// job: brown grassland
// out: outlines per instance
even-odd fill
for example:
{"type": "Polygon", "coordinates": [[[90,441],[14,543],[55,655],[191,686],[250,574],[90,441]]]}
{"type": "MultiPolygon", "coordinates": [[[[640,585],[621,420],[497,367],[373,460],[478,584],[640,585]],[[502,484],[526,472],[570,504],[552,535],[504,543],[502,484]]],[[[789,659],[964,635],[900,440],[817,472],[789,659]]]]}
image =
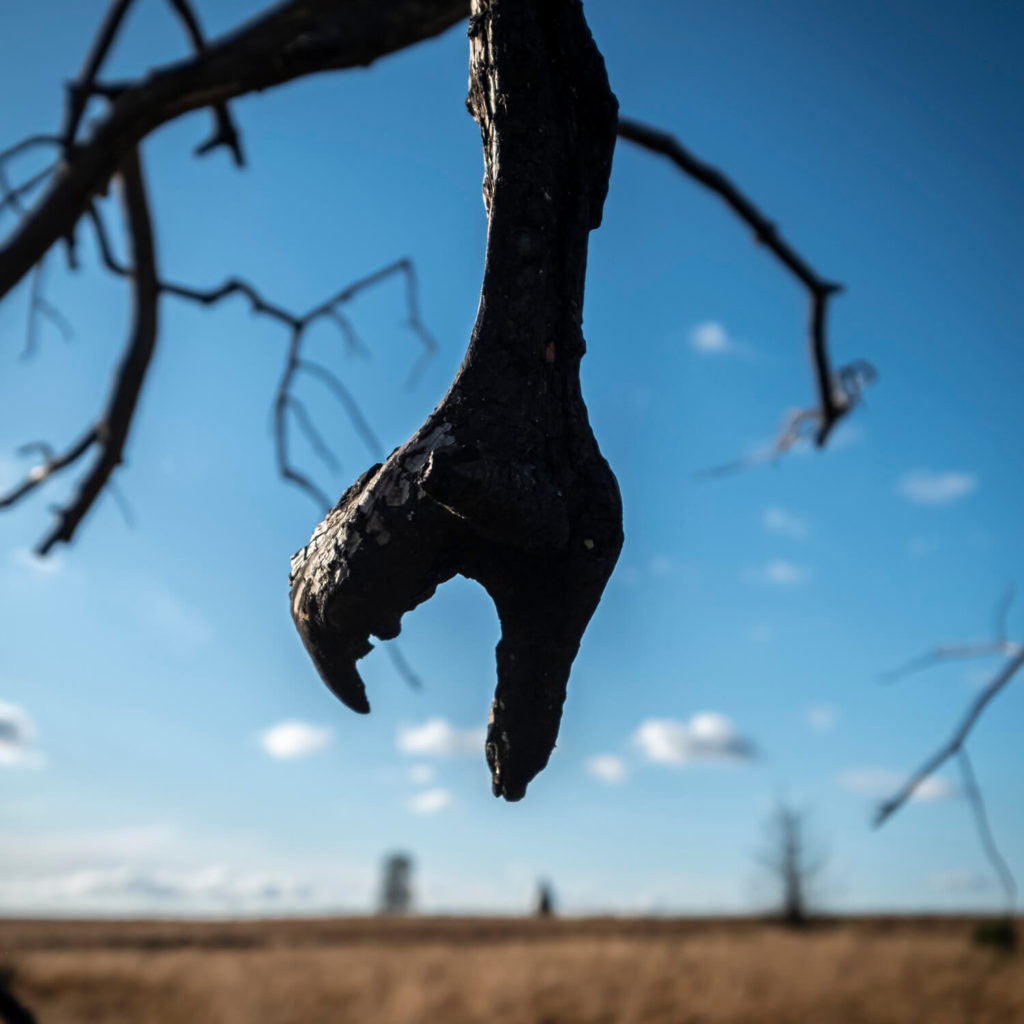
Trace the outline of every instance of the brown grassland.
{"type": "Polygon", "coordinates": [[[1024,1024],[1024,956],[971,947],[971,920],[955,918],[861,918],[832,921],[796,934],[756,920],[586,918],[553,920],[415,917],[392,920],[369,918],[227,922],[0,921],[0,966],[14,971],[12,989],[36,1014],[40,1024],[421,1024],[748,1024],[1024,1024]]]}

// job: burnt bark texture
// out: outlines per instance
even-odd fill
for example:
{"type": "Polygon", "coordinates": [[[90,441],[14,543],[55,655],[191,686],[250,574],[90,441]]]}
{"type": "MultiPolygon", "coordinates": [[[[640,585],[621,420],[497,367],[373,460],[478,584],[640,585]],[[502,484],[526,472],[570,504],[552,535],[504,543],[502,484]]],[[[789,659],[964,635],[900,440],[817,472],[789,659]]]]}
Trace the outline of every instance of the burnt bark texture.
{"type": "Polygon", "coordinates": [[[488,216],[486,263],[478,315],[465,359],[446,396],[412,438],[350,486],[292,562],[291,599],[295,624],[324,681],[347,706],[365,714],[370,706],[355,663],[372,649],[369,637],[397,637],[403,616],[457,573],[481,583],[495,603],[503,632],[497,648],[497,683],[485,745],[495,795],[518,801],[555,746],[572,661],[622,547],[622,515],[618,486],[591,430],[580,386],[584,284],[589,233],[600,224],[617,128],[617,105],[578,0],[475,0],[469,26],[471,65],[468,105],[481,130],[485,163],[483,194],[488,216]]]}

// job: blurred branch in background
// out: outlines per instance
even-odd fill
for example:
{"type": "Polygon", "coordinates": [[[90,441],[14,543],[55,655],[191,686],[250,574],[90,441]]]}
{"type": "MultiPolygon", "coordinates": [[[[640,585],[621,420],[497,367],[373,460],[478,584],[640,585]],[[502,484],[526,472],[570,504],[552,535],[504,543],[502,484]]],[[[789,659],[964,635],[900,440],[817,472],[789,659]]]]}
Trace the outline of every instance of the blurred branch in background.
{"type": "Polygon", "coordinates": [[[883,682],[891,682],[948,660],[1000,655],[1007,659],[1002,667],[971,703],[949,739],[934,752],[907,780],[901,789],[880,805],[875,815],[875,825],[880,826],[909,800],[920,785],[952,757],[958,757],[965,795],[969,801],[982,848],[999,881],[1005,897],[1008,917],[1016,911],[1017,883],[993,836],[981,790],[966,750],[965,742],[985,708],[1013,679],[1024,663],[1024,644],[1008,640],[1008,613],[1014,597],[1014,589],[1011,585],[1001,597],[995,608],[993,640],[971,644],[941,645],[881,677],[883,682]]]}

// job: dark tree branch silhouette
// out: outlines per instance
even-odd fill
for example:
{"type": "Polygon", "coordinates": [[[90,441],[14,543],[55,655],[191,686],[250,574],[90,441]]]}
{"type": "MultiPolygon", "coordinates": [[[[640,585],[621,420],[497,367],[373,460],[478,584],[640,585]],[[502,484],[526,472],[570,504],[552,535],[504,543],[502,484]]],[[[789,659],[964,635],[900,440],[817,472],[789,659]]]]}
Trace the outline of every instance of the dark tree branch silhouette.
{"type": "MultiPolygon", "coordinates": [[[[326,683],[345,703],[362,712],[370,707],[354,663],[371,649],[369,637],[396,637],[402,616],[457,572],[480,581],[497,604],[504,634],[498,649],[498,684],[486,746],[495,794],[517,800],[547,760],[556,738],[570,667],[622,542],[619,490],[589,426],[579,384],[579,363],[585,349],[581,326],[588,234],[600,224],[616,135],[669,157],[685,172],[721,196],[808,291],[811,305],[810,348],[819,404],[790,417],[775,449],[781,454],[812,427],[819,447],[856,403],[874,371],[864,362],[832,371],[827,342],[827,304],[839,287],[821,278],[738,188],[663,132],[619,117],[602,60],[576,0],[286,0],[220,39],[207,42],[189,0],[171,0],[194,54],[123,82],[100,77],[132,0],[113,0],[67,97],[64,124],[58,136],[35,136],[0,154],[0,166],[37,148],[57,147],[58,161],[17,184],[0,176],[0,204],[22,215],[0,250],[0,300],[62,241],[74,269],[76,228],[84,217],[93,225],[102,264],[132,287],[135,321],[106,409],[75,443],[59,454],[36,444],[44,459],[0,503],[9,507],[95,449],[98,457],[39,551],[70,540],[121,460],[157,336],[159,301],[164,294],[209,307],[236,294],[291,333],[274,404],[275,448],[279,473],[326,508],[330,498],[289,458],[289,428],[301,430],[316,456],[331,465],[335,454],[292,386],[303,375],[317,381],[339,401],[377,463],[345,492],[292,564],[292,608],[297,627],[326,683]],[[237,97],[314,73],[362,66],[442,32],[468,16],[471,54],[470,110],[480,126],[486,168],[484,196],[490,222],[481,309],[463,365],[445,398],[417,434],[387,458],[356,398],[334,371],[302,354],[305,330],[318,319],[334,321],[350,351],[363,346],[341,307],[358,293],[392,276],[404,276],[408,322],[425,346],[412,380],[436,346],[420,318],[414,265],[402,259],[365,277],[303,314],[292,313],[237,276],[204,291],[159,276],[138,148],[160,126],[198,109],[211,109],[215,131],[196,153],[224,146],[240,166],[245,158],[228,103],[237,97]],[[115,257],[98,201],[114,178],[120,182],[132,257],[125,265],[115,257]],[[107,104],[101,116],[85,127],[86,110],[95,98],[107,104]],[[41,185],[44,191],[29,211],[20,200],[41,185]]],[[[40,292],[32,300],[33,314],[48,312],[40,292]]]]}

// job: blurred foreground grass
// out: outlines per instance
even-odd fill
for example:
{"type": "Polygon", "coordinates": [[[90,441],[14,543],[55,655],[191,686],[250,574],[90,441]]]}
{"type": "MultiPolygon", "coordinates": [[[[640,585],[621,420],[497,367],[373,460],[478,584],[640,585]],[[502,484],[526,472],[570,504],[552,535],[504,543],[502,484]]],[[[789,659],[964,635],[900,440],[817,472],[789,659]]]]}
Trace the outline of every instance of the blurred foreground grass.
{"type": "Polygon", "coordinates": [[[551,920],[413,917],[406,919],[351,918],[231,922],[110,922],[0,921],[0,965],[16,972],[12,988],[44,1024],[463,1024],[906,1024],[1024,1024],[1024,956],[971,947],[974,919],[845,918],[796,934],[756,920],[591,918],[551,920]]]}

